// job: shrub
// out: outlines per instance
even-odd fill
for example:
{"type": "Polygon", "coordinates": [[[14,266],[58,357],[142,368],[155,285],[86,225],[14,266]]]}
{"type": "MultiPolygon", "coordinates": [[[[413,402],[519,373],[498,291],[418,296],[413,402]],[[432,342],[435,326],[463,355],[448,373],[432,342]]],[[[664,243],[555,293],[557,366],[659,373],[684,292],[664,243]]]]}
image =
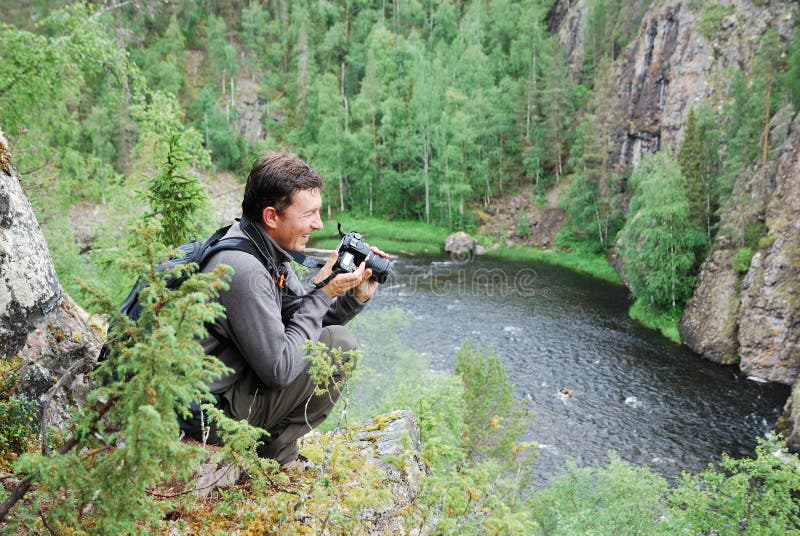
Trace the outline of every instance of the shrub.
{"type": "Polygon", "coordinates": [[[748,272],[752,258],[754,254],[753,250],[748,247],[743,247],[737,251],[732,260],[732,266],[735,272],[739,274],[745,274],[748,272]]]}
{"type": "Polygon", "coordinates": [[[517,227],[517,233],[521,238],[526,239],[531,236],[531,227],[527,216],[523,211],[519,217],[517,227]]]}
{"type": "Polygon", "coordinates": [[[698,475],[685,475],[681,484],[668,497],[676,522],[676,533],[711,534],[727,535],[800,534],[800,461],[797,456],[788,454],[784,444],[774,439],[766,440],[760,439],[755,458],[734,459],[724,454],[718,469],[712,467],[698,475]]]}
{"type": "Polygon", "coordinates": [[[19,378],[15,368],[16,362],[0,360],[0,454],[5,460],[11,453],[18,454],[25,450],[34,440],[36,435],[35,416],[38,406],[35,402],[14,397],[14,390],[19,378]]]}
{"type": "Polygon", "coordinates": [[[530,506],[538,523],[536,534],[559,535],[594,534],[603,535],[644,535],[673,534],[661,519],[665,509],[661,501],[668,485],[663,478],[644,467],[634,467],[610,452],[608,465],[580,468],[573,462],[568,463],[566,473],[555,478],[551,488],[533,495],[530,506]]]}

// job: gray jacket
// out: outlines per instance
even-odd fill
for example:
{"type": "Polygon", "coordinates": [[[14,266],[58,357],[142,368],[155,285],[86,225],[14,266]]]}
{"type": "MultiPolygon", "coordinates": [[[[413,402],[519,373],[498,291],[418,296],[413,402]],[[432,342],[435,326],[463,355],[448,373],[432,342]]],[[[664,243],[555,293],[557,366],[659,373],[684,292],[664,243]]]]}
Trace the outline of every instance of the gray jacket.
{"type": "MultiPolygon", "coordinates": [[[[216,321],[210,330],[214,333],[201,342],[206,353],[215,355],[235,372],[227,376],[214,379],[210,384],[211,392],[220,393],[245,376],[249,368],[266,388],[284,388],[296,379],[309,365],[304,358],[303,346],[308,341],[318,342],[322,326],[334,324],[343,325],[364,308],[350,292],[332,300],[322,289],[313,289],[306,294],[299,279],[289,265],[291,257],[273,242],[258,225],[254,225],[265,241],[276,265],[285,264],[288,274],[282,291],[259,259],[250,254],[235,250],[223,250],[213,255],[202,270],[207,273],[220,264],[230,265],[234,270],[229,289],[220,293],[219,302],[226,308],[226,317],[216,321]]],[[[238,222],[232,225],[225,237],[245,237],[238,222]]]]}

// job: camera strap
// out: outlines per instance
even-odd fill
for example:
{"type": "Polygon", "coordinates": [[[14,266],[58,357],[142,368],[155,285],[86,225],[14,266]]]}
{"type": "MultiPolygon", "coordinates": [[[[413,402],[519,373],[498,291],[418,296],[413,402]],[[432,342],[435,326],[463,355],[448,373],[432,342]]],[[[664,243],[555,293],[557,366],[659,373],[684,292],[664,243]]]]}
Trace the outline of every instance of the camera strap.
{"type": "Polygon", "coordinates": [[[343,270],[339,269],[336,269],[324,279],[318,283],[314,284],[314,289],[319,289],[325,286],[336,276],[342,273],[347,273],[343,270]]]}

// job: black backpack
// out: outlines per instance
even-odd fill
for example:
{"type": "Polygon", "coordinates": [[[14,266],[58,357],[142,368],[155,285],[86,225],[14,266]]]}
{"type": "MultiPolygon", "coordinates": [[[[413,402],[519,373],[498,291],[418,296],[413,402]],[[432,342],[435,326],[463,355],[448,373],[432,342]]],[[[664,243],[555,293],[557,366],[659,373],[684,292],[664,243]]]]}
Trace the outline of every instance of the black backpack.
{"type": "MultiPolygon", "coordinates": [[[[286,272],[282,267],[277,267],[274,261],[266,251],[262,252],[250,239],[238,237],[223,238],[231,226],[229,225],[219,229],[209,237],[204,240],[185,243],[177,248],[184,255],[174,257],[161,264],[158,268],[160,272],[171,270],[179,266],[193,263],[197,264],[197,270],[178,277],[171,277],[166,281],[167,289],[174,290],[179,288],[192,274],[202,270],[210,257],[221,250],[237,250],[253,255],[263,263],[273,278],[278,279],[281,275],[286,276],[286,272]]],[[[135,284],[120,308],[120,312],[133,320],[138,319],[141,313],[141,305],[139,301],[139,294],[146,285],[139,277],[135,284]]]]}
{"type": "MultiPolygon", "coordinates": [[[[235,237],[223,238],[227,233],[231,225],[223,227],[204,240],[185,243],[177,248],[183,254],[171,258],[159,266],[159,272],[168,271],[180,266],[192,263],[196,264],[197,269],[178,277],[170,277],[166,282],[167,288],[171,290],[177,289],[193,274],[202,270],[209,259],[216,253],[223,250],[237,250],[253,255],[263,263],[277,285],[282,288],[287,272],[284,264],[277,265],[270,255],[260,235],[252,228],[252,224],[244,217],[239,221],[243,231],[251,238],[235,237]],[[259,240],[263,243],[257,245],[253,240],[259,240]]],[[[139,298],[140,291],[148,285],[139,277],[120,308],[120,312],[132,320],[137,320],[141,313],[142,307],[139,298]]],[[[104,345],[97,361],[104,361],[108,356],[109,350],[108,345],[104,345]]],[[[308,262],[305,258],[301,259],[292,255],[299,262],[308,262]]]]}

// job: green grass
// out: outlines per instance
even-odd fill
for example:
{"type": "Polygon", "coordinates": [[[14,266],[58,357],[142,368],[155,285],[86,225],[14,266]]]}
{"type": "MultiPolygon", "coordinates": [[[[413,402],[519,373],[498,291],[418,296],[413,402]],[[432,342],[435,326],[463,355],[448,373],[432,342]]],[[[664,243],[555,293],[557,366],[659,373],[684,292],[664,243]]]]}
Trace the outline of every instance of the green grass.
{"type": "MultiPolygon", "coordinates": [[[[353,230],[360,232],[368,243],[374,245],[391,254],[417,255],[442,253],[445,241],[450,232],[446,228],[417,221],[409,221],[397,220],[389,221],[376,217],[362,217],[344,213],[337,216],[334,220],[326,221],[324,230],[316,232],[309,245],[314,248],[333,249],[338,245],[339,240],[336,233],[336,222],[342,222],[342,231],[347,232],[353,230]]],[[[542,262],[570,269],[616,284],[622,283],[614,269],[608,265],[604,257],[586,252],[551,252],[530,248],[500,248],[487,251],[487,255],[504,259],[527,262],[542,262]]],[[[486,242],[482,238],[478,236],[479,242],[486,242]]]]}
{"type": "Polygon", "coordinates": [[[552,252],[529,248],[499,248],[494,250],[488,250],[487,254],[494,257],[517,261],[540,262],[562,267],[589,275],[608,282],[621,285],[622,281],[614,269],[609,265],[603,256],[580,252],[552,252]]]}
{"type": "Polygon", "coordinates": [[[436,226],[417,221],[405,221],[397,220],[389,221],[376,217],[365,217],[342,213],[334,219],[324,223],[324,229],[315,233],[309,245],[314,248],[333,249],[338,245],[339,241],[337,230],[337,222],[342,222],[342,232],[358,231],[370,245],[374,245],[391,254],[403,254],[407,255],[434,254],[442,252],[444,244],[449,232],[446,228],[436,226]]]}
{"type": "Polygon", "coordinates": [[[677,307],[666,311],[654,310],[639,298],[629,310],[629,316],[649,328],[660,331],[663,335],[675,343],[680,344],[681,340],[678,327],[682,311],[682,309],[677,307]]]}

